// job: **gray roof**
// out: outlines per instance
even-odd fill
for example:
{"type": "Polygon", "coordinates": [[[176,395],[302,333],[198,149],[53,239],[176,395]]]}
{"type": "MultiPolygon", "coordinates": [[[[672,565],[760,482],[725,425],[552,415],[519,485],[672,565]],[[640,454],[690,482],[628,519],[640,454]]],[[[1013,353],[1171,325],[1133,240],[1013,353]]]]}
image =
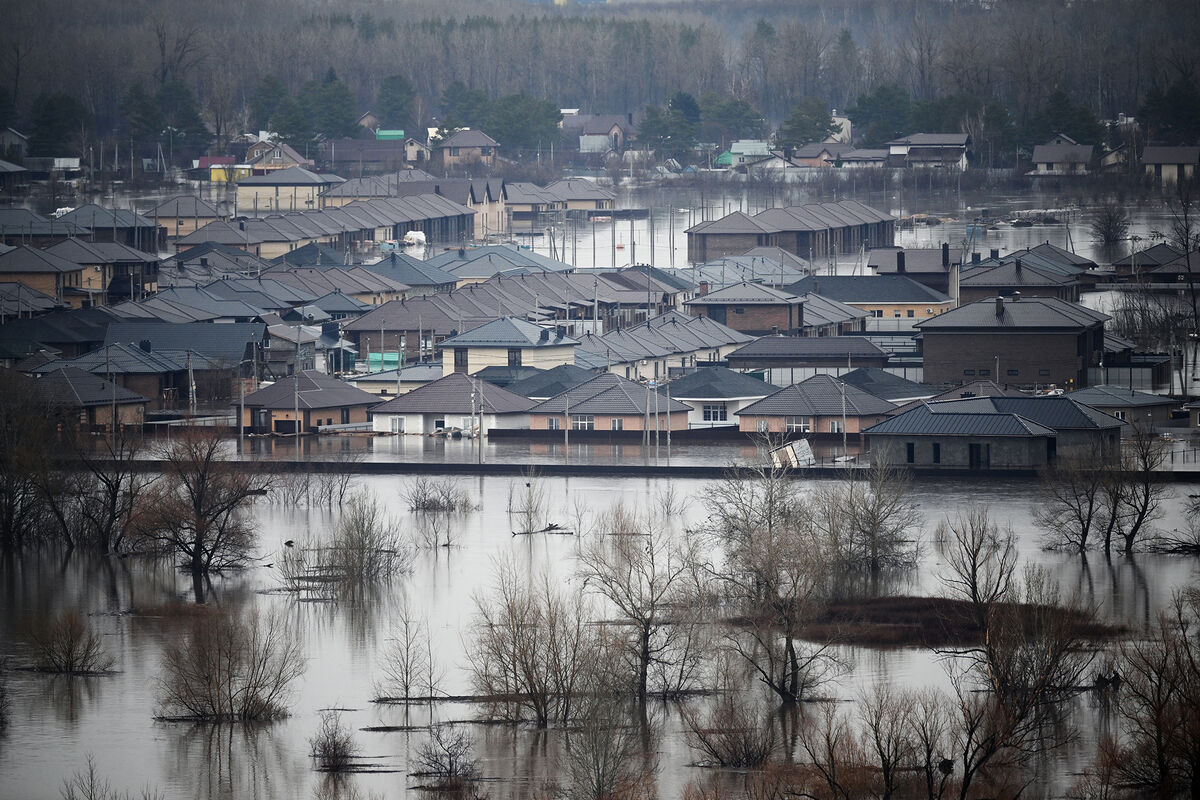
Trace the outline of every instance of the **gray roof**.
{"type": "Polygon", "coordinates": [[[247,348],[250,344],[263,341],[267,327],[261,323],[182,323],[174,324],[157,321],[147,322],[114,322],[108,325],[104,344],[129,343],[136,346],[143,341],[149,341],[153,349],[186,350],[203,354],[221,363],[235,365],[246,357],[247,348]]]}
{"type": "Polygon", "coordinates": [[[761,398],[777,390],[777,386],[751,376],[718,366],[699,368],[670,382],[668,386],[672,398],[695,400],[718,399],[738,399],[761,398]]]}
{"type": "Polygon", "coordinates": [[[923,285],[904,275],[896,274],[859,276],[808,276],[784,288],[799,295],[811,292],[845,303],[944,303],[950,299],[947,295],[923,285]]]}
{"type": "Polygon", "coordinates": [[[673,399],[669,400],[657,390],[651,390],[645,385],[633,382],[610,373],[604,373],[536,405],[530,409],[531,413],[558,414],[566,413],[579,414],[641,415],[650,412],[690,412],[692,407],[673,399]]]}
{"type": "Polygon", "coordinates": [[[73,367],[62,366],[41,376],[35,385],[39,394],[48,404],[72,407],[83,407],[102,406],[114,402],[119,405],[144,403],[148,400],[143,396],[98,376],[73,367]]]}
{"type": "Polygon", "coordinates": [[[764,336],[740,348],[729,355],[729,359],[742,358],[771,358],[782,359],[807,358],[838,359],[840,363],[845,363],[846,358],[887,359],[889,354],[864,337],[854,336],[808,337],[782,336],[764,336]]]}
{"type": "Polygon", "coordinates": [[[1034,146],[1032,162],[1036,164],[1043,163],[1051,163],[1086,164],[1091,161],[1094,149],[1092,145],[1076,144],[1043,144],[1034,146]]]}
{"type": "Polygon", "coordinates": [[[323,265],[328,266],[344,266],[346,262],[346,257],[345,253],[325,244],[310,242],[302,246],[271,259],[269,263],[273,266],[295,266],[306,267],[323,265]]]}
{"type": "MultiPolygon", "coordinates": [[[[546,370],[541,368],[529,366],[518,366],[492,365],[478,370],[471,375],[477,379],[484,380],[494,385],[511,390],[511,385],[521,380],[543,374],[546,370]]],[[[530,396],[519,392],[524,396],[530,396]]]]}
{"type": "Polygon", "coordinates": [[[0,317],[7,319],[16,316],[26,317],[45,312],[57,308],[64,307],[55,298],[36,290],[27,287],[19,282],[0,282],[0,317]]]}
{"type": "MultiPolygon", "coordinates": [[[[367,406],[379,403],[379,398],[338,379],[313,370],[305,370],[285,378],[245,396],[244,402],[247,407],[287,410],[298,406],[304,409],[318,409],[357,406],[367,406]]],[[[241,401],[235,400],[233,406],[241,401]]]]}
{"type": "Polygon", "coordinates": [[[1183,255],[1180,250],[1166,243],[1160,242],[1140,251],[1136,251],[1127,256],[1113,261],[1113,266],[1137,266],[1141,268],[1165,264],[1175,260],[1183,255]]]}
{"type": "Polygon", "coordinates": [[[522,348],[579,345],[577,340],[558,334],[551,330],[515,317],[508,316],[497,319],[449,338],[441,342],[442,347],[498,347],[522,348]]]}
{"type": "Polygon", "coordinates": [[[781,228],[775,225],[759,220],[740,211],[735,211],[719,219],[702,222],[687,229],[685,233],[718,234],[767,234],[780,232],[781,228]]]}
{"type": "Polygon", "coordinates": [[[1200,146],[1145,146],[1140,160],[1142,164],[1184,164],[1195,165],[1200,164],[1200,146]]]}
{"type": "Polygon", "coordinates": [[[934,395],[934,388],[911,381],[876,367],[855,368],[842,375],[841,380],[847,384],[867,392],[875,396],[892,402],[917,398],[926,398],[934,395]]]}
{"type": "Polygon", "coordinates": [[[975,411],[1017,414],[1024,418],[1055,430],[1076,429],[1108,429],[1121,427],[1123,422],[1075,400],[1072,396],[1058,395],[1059,396],[981,397],[931,402],[927,404],[935,413],[952,412],[970,412],[975,411]]]}
{"type": "Polygon", "coordinates": [[[736,412],[740,416],[836,416],[844,411],[851,416],[881,415],[896,408],[894,404],[855,387],[846,384],[829,375],[817,374],[799,383],[786,387],[736,412]]]}
{"type": "Polygon", "coordinates": [[[853,306],[813,293],[803,294],[804,306],[804,327],[809,328],[814,326],[825,325],[847,322],[868,317],[868,312],[853,306]]]}
{"type": "Polygon", "coordinates": [[[1011,287],[1068,286],[1078,283],[1077,279],[1072,276],[1042,269],[1023,263],[1022,259],[1015,259],[998,265],[963,269],[960,278],[960,286],[986,288],[1002,287],[1007,288],[1011,287]]]}
{"type": "MultiPolygon", "coordinates": [[[[943,248],[918,248],[880,247],[871,249],[867,255],[867,266],[875,269],[878,274],[903,274],[897,272],[898,253],[903,253],[905,261],[905,273],[927,273],[942,274],[947,272],[947,267],[943,263],[943,248]]],[[[950,264],[958,263],[961,259],[962,249],[951,247],[948,252],[950,264]]]]}
{"type": "Polygon", "coordinates": [[[484,380],[474,379],[462,373],[452,373],[386,402],[372,410],[372,414],[439,413],[468,414],[480,408],[483,413],[521,413],[527,411],[534,405],[534,401],[508,390],[490,384],[484,380]],[[472,392],[476,393],[474,409],[472,403],[472,392]]]}
{"type": "Polygon", "coordinates": [[[888,145],[930,146],[936,147],[957,146],[967,146],[969,135],[965,133],[916,133],[887,142],[888,145]]]}
{"type": "Polygon", "coordinates": [[[184,350],[144,350],[135,344],[118,343],[105,346],[76,358],[47,364],[34,370],[45,374],[66,365],[90,373],[104,375],[159,374],[186,371],[190,359],[192,369],[202,371],[219,369],[220,365],[201,353],[189,353],[184,350]]]}
{"type": "Polygon", "coordinates": [[[684,305],[721,305],[730,304],[753,305],[800,305],[804,302],[802,298],[793,294],[756,283],[743,282],[694,298],[684,305]]]}
{"type": "Polygon", "coordinates": [[[1056,432],[1014,413],[1004,413],[992,411],[934,412],[928,404],[921,404],[911,410],[878,423],[863,432],[868,435],[937,436],[1039,437],[1054,437],[1056,432]]]}
{"type": "Polygon", "coordinates": [[[1072,391],[1068,397],[1078,402],[1096,408],[1132,408],[1162,406],[1178,406],[1180,401],[1170,397],[1156,395],[1110,385],[1100,385],[1072,391]]]}
{"type": "Polygon", "coordinates": [[[545,370],[540,370],[535,374],[515,381],[506,387],[515,393],[529,398],[546,399],[558,395],[592,379],[596,375],[589,370],[579,366],[564,364],[545,370]]]}
{"type": "Polygon", "coordinates": [[[500,144],[481,130],[463,129],[454,132],[436,145],[437,149],[452,147],[496,147],[500,144]]]}
{"type": "Polygon", "coordinates": [[[1030,297],[1014,301],[1003,302],[1000,315],[996,313],[998,298],[985,299],[964,305],[935,317],[919,321],[914,327],[927,331],[1041,329],[1076,330],[1103,323],[1111,317],[1076,304],[1050,297],[1030,297]]]}
{"type": "Polygon", "coordinates": [[[599,186],[595,181],[581,178],[567,178],[550,183],[545,187],[545,191],[563,200],[611,200],[615,199],[615,193],[609,189],[599,186]]]}
{"type": "Polygon", "coordinates": [[[378,262],[362,265],[367,269],[413,287],[428,286],[452,286],[458,282],[455,276],[436,266],[401,253],[390,253],[378,262]]]}
{"type": "Polygon", "coordinates": [[[82,271],[83,265],[46,251],[22,245],[0,254],[0,274],[7,273],[17,274],[24,273],[61,273],[82,271]]]}
{"type": "Polygon", "coordinates": [[[342,183],[345,179],[335,175],[319,174],[300,166],[294,166],[283,169],[270,171],[263,175],[255,175],[246,177],[239,180],[239,185],[262,186],[321,186],[342,183]]]}
{"type": "Polygon", "coordinates": [[[903,413],[927,402],[934,402],[946,400],[954,400],[978,397],[1021,397],[1026,395],[1016,388],[1003,387],[992,380],[983,379],[956,386],[929,397],[916,400],[899,407],[896,413],[903,413]]]}
{"type": "Polygon", "coordinates": [[[416,382],[428,383],[443,377],[443,368],[441,362],[427,362],[407,365],[401,369],[394,369],[354,376],[350,382],[355,383],[387,383],[394,384],[398,381],[411,383],[416,382]]]}
{"type": "Polygon", "coordinates": [[[146,214],[153,216],[162,217],[193,218],[216,217],[223,216],[216,206],[198,197],[190,195],[181,195],[164,201],[146,214]]]}
{"type": "Polygon", "coordinates": [[[58,218],[57,222],[62,223],[68,222],[93,229],[132,228],[136,227],[153,228],[155,224],[151,219],[126,209],[108,209],[95,204],[89,204],[75,208],[58,218]]]}

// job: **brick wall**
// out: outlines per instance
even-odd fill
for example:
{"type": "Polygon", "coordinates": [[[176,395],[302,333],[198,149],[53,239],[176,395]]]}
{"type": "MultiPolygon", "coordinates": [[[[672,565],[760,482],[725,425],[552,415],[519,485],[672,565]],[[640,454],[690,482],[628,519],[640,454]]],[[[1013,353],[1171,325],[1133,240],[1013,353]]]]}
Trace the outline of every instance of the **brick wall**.
{"type": "Polygon", "coordinates": [[[1067,384],[1069,380],[1076,380],[1076,389],[1085,385],[1084,358],[1077,355],[1077,334],[1072,332],[1055,334],[985,333],[951,333],[925,331],[923,341],[924,365],[924,382],[933,384],[944,383],[957,384],[981,378],[990,378],[1001,384],[1067,384]],[[999,356],[999,376],[995,375],[996,356],[999,356]],[[1008,374],[1010,370],[1017,370],[1015,375],[1008,374]],[[968,370],[973,370],[974,374],[964,374],[968,370]]]}

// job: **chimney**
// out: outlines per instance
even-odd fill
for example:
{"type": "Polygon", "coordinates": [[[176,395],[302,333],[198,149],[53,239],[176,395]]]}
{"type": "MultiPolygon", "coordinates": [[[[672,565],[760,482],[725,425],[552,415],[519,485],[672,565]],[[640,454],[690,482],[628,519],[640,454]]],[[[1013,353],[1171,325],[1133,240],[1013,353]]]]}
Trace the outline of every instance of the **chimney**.
{"type": "Polygon", "coordinates": [[[1022,262],[1018,257],[1014,262],[1015,269],[1017,274],[1020,275],[1022,268],[1022,262]]]}
{"type": "Polygon", "coordinates": [[[151,340],[147,339],[143,339],[139,341],[139,346],[141,350],[147,353],[152,353],[152,344],[151,340]]]}
{"type": "Polygon", "coordinates": [[[999,249],[994,248],[990,250],[990,258],[994,260],[998,260],[1000,253],[999,249]]]}
{"type": "Polygon", "coordinates": [[[201,257],[199,263],[202,268],[208,268],[208,257],[201,257]]]}
{"type": "Polygon", "coordinates": [[[971,253],[971,264],[979,264],[981,260],[981,254],[976,251],[971,253]]]}
{"type": "Polygon", "coordinates": [[[700,281],[698,285],[697,296],[703,296],[708,294],[709,290],[709,283],[706,281],[700,281]]]}
{"type": "Polygon", "coordinates": [[[771,328],[771,335],[779,335],[779,329],[777,325],[773,325],[771,328]]]}
{"type": "Polygon", "coordinates": [[[995,315],[998,317],[1002,317],[1004,313],[1004,302],[1002,297],[997,296],[995,302],[995,315]]]}
{"type": "Polygon", "coordinates": [[[896,252],[896,272],[903,275],[906,271],[905,254],[903,250],[896,252]]]}
{"type": "Polygon", "coordinates": [[[549,341],[549,329],[543,328],[540,333],[539,338],[539,343],[545,343],[549,341]]]}
{"type": "Polygon", "coordinates": [[[942,265],[944,269],[949,269],[950,265],[950,261],[949,242],[945,243],[942,243],[941,247],[942,255],[942,265]]]}
{"type": "Polygon", "coordinates": [[[1014,291],[1011,296],[1011,300],[1014,302],[1019,301],[1021,297],[1021,291],[1014,291]]]}

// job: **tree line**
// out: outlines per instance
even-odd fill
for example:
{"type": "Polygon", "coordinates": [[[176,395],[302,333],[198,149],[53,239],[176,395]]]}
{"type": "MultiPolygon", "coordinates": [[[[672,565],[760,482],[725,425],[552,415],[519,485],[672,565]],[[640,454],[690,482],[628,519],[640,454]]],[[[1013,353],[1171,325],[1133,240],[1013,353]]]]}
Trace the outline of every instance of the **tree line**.
{"type": "MultiPolygon", "coordinates": [[[[225,153],[234,134],[272,124],[293,138],[344,135],[357,115],[372,109],[396,127],[417,128],[462,115],[460,86],[498,105],[476,121],[503,126],[498,116],[522,117],[537,102],[598,113],[631,113],[662,108],[680,91],[710,108],[705,141],[777,126],[805,107],[854,108],[868,144],[921,128],[970,132],[997,153],[1037,141],[1060,126],[1090,138],[1096,120],[1137,113],[1155,141],[1192,142],[1200,133],[1196,57],[1187,33],[1200,27],[1200,10],[1185,0],[1032,3],[1025,0],[974,2],[847,0],[837,3],[634,4],[554,9],[509,0],[480,5],[459,0],[397,4],[355,0],[332,11],[287,0],[269,0],[248,8],[229,0],[207,4],[203,10],[170,0],[145,7],[109,0],[93,3],[68,0],[55,15],[40,15],[31,4],[15,4],[0,35],[0,124],[32,132],[34,154],[102,152],[104,143],[132,141],[138,151],[169,148],[177,134],[184,152],[194,154],[211,145],[225,153]]],[[[495,138],[514,147],[536,147],[542,136],[518,126],[495,138]]]]}

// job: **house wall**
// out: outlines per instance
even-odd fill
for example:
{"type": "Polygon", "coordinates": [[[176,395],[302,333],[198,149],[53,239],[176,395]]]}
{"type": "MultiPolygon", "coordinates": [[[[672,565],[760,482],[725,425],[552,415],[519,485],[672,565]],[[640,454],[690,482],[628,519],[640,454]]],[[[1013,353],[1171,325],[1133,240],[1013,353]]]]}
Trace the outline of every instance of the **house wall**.
{"type": "Polygon", "coordinates": [[[184,237],[209,224],[218,218],[202,217],[179,217],[173,218],[161,216],[158,220],[159,225],[166,228],[168,239],[184,237]]]}
{"type": "Polygon", "coordinates": [[[688,235],[688,259],[694,262],[703,262],[726,256],[740,255],[757,246],[777,246],[774,235],[748,233],[742,234],[712,234],[696,233],[688,235]]]}
{"type": "MultiPolygon", "coordinates": [[[[1020,286],[1019,290],[1023,298],[1034,297],[1051,297],[1060,299],[1070,302],[1077,302],[1079,298],[1079,288],[1076,284],[1067,286],[1048,286],[1034,287],[1020,286]]],[[[984,287],[964,286],[960,285],[960,301],[964,304],[979,300],[997,297],[998,289],[1006,294],[1011,287],[984,287]]]]}
{"type": "Polygon", "coordinates": [[[688,414],[688,424],[690,428],[739,427],[739,419],[737,412],[761,398],[718,399],[689,399],[671,398],[679,400],[695,409],[688,414]],[[722,403],[726,406],[726,419],[722,421],[705,420],[703,410],[705,405],[717,405],[722,403]]]}
{"type": "MultiPolygon", "coordinates": [[[[316,426],[328,424],[342,424],[341,407],[317,409],[299,409],[302,428],[307,431],[315,430],[316,426]]],[[[297,419],[292,409],[276,409],[269,411],[269,430],[275,431],[277,422],[291,422],[297,419]]],[[[360,423],[368,421],[367,406],[355,406],[350,408],[349,423],[360,423]]],[[[261,409],[247,406],[242,418],[243,426],[249,428],[255,427],[261,409]]]]}
{"type": "Polygon", "coordinates": [[[322,185],[290,186],[272,186],[239,184],[237,190],[237,210],[239,214],[261,216],[279,212],[316,210],[322,208],[322,202],[318,194],[326,187],[322,185]]]}
{"type": "MultiPolygon", "coordinates": [[[[797,305],[757,305],[730,303],[718,307],[725,310],[725,319],[717,319],[724,325],[740,332],[758,334],[770,334],[775,327],[781,333],[795,332],[799,329],[802,315],[801,307],[797,305]],[[741,308],[741,314],[736,310],[741,308]]],[[[711,316],[714,306],[704,305],[691,306],[693,316],[711,316]]]]}
{"type": "MultiPolygon", "coordinates": [[[[574,364],[574,345],[521,348],[521,365],[547,369],[564,364],[574,364]]],[[[473,374],[488,366],[508,366],[508,348],[481,348],[468,348],[468,357],[467,374],[473,374]]],[[[453,352],[447,351],[442,360],[444,376],[455,372],[453,352]]]]}
{"type": "Polygon", "coordinates": [[[917,467],[925,469],[970,469],[970,443],[990,445],[990,463],[985,469],[1037,469],[1048,464],[1048,437],[944,437],[885,435],[868,435],[868,443],[873,462],[902,467],[917,467]],[[914,444],[914,462],[908,462],[906,445],[909,441],[914,444]],[[940,463],[933,463],[933,443],[940,444],[940,463]]]}
{"type": "Polygon", "coordinates": [[[60,286],[76,285],[67,281],[67,275],[62,275],[60,285],[60,273],[37,272],[35,273],[5,273],[1,276],[4,281],[10,281],[19,283],[28,288],[36,290],[55,298],[60,298],[60,286]]]}
{"type": "MultiPolygon", "coordinates": [[[[140,425],[144,422],[145,412],[145,403],[125,403],[117,406],[117,422],[121,425],[140,425]]],[[[109,427],[112,419],[112,407],[108,404],[89,407],[85,411],[84,416],[90,425],[109,427]]]]}
{"type": "MultiPolygon", "coordinates": [[[[884,319],[905,318],[924,319],[939,315],[954,308],[953,300],[940,303],[927,302],[921,303],[887,303],[853,302],[846,301],[846,304],[884,319]]],[[[819,282],[817,292],[819,293],[819,282]]]]}
{"type": "Polygon", "coordinates": [[[1077,355],[1078,333],[958,333],[925,331],[923,338],[924,380],[928,383],[960,384],[980,378],[991,378],[1002,384],[1044,384],[1053,383],[1065,386],[1072,380],[1076,389],[1086,385],[1085,356],[1077,355]],[[998,355],[1000,376],[993,375],[998,355]],[[1015,375],[1008,374],[1010,370],[1017,370],[1015,375]]]}
{"type": "Polygon", "coordinates": [[[1184,180],[1193,178],[1195,171],[1195,165],[1187,164],[1146,164],[1146,175],[1159,180],[1163,183],[1178,183],[1182,172],[1184,180]]]}
{"type": "MultiPolygon", "coordinates": [[[[786,433],[786,417],[782,415],[742,415],[738,418],[739,431],[751,433],[760,432],[758,426],[759,420],[766,420],[769,433],[786,433]]],[[[861,416],[848,415],[845,418],[847,434],[857,434],[861,431],[887,418],[883,415],[861,416]]],[[[831,423],[841,424],[842,420],[841,414],[834,416],[817,416],[813,418],[813,427],[811,432],[825,434],[834,432],[831,428],[831,423]]]]}
{"type": "MultiPolygon", "coordinates": [[[[400,414],[380,413],[372,415],[372,430],[382,433],[393,433],[393,419],[403,418],[403,433],[407,435],[425,435],[434,433],[438,427],[437,422],[442,421],[446,427],[469,429],[474,426],[471,414],[453,413],[422,413],[400,414]]],[[[511,414],[483,414],[478,416],[484,437],[493,428],[513,429],[529,429],[529,414],[513,413],[511,414]]]]}
{"type": "MultiPolygon", "coordinates": [[[[622,431],[641,431],[646,428],[644,415],[597,415],[593,415],[595,432],[612,431],[612,419],[621,419],[622,431]]],[[[668,413],[664,411],[658,415],[658,430],[664,431],[668,430],[668,422],[670,431],[688,430],[688,412],[679,411],[668,413]]],[[[563,414],[550,415],[546,414],[530,414],[529,429],[544,431],[549,430],[548,418],[553,417],[557,419],[559,426],[557,430],[561,432],[566,423],[563,414]]],[[[649,430],[655,431],[655,414],[650,414],[649,430]]],[[[576,432],[572,428],[571,433],[576,432]]],[[[571,417],[575,416],[573,411],[571,417]]]]}

